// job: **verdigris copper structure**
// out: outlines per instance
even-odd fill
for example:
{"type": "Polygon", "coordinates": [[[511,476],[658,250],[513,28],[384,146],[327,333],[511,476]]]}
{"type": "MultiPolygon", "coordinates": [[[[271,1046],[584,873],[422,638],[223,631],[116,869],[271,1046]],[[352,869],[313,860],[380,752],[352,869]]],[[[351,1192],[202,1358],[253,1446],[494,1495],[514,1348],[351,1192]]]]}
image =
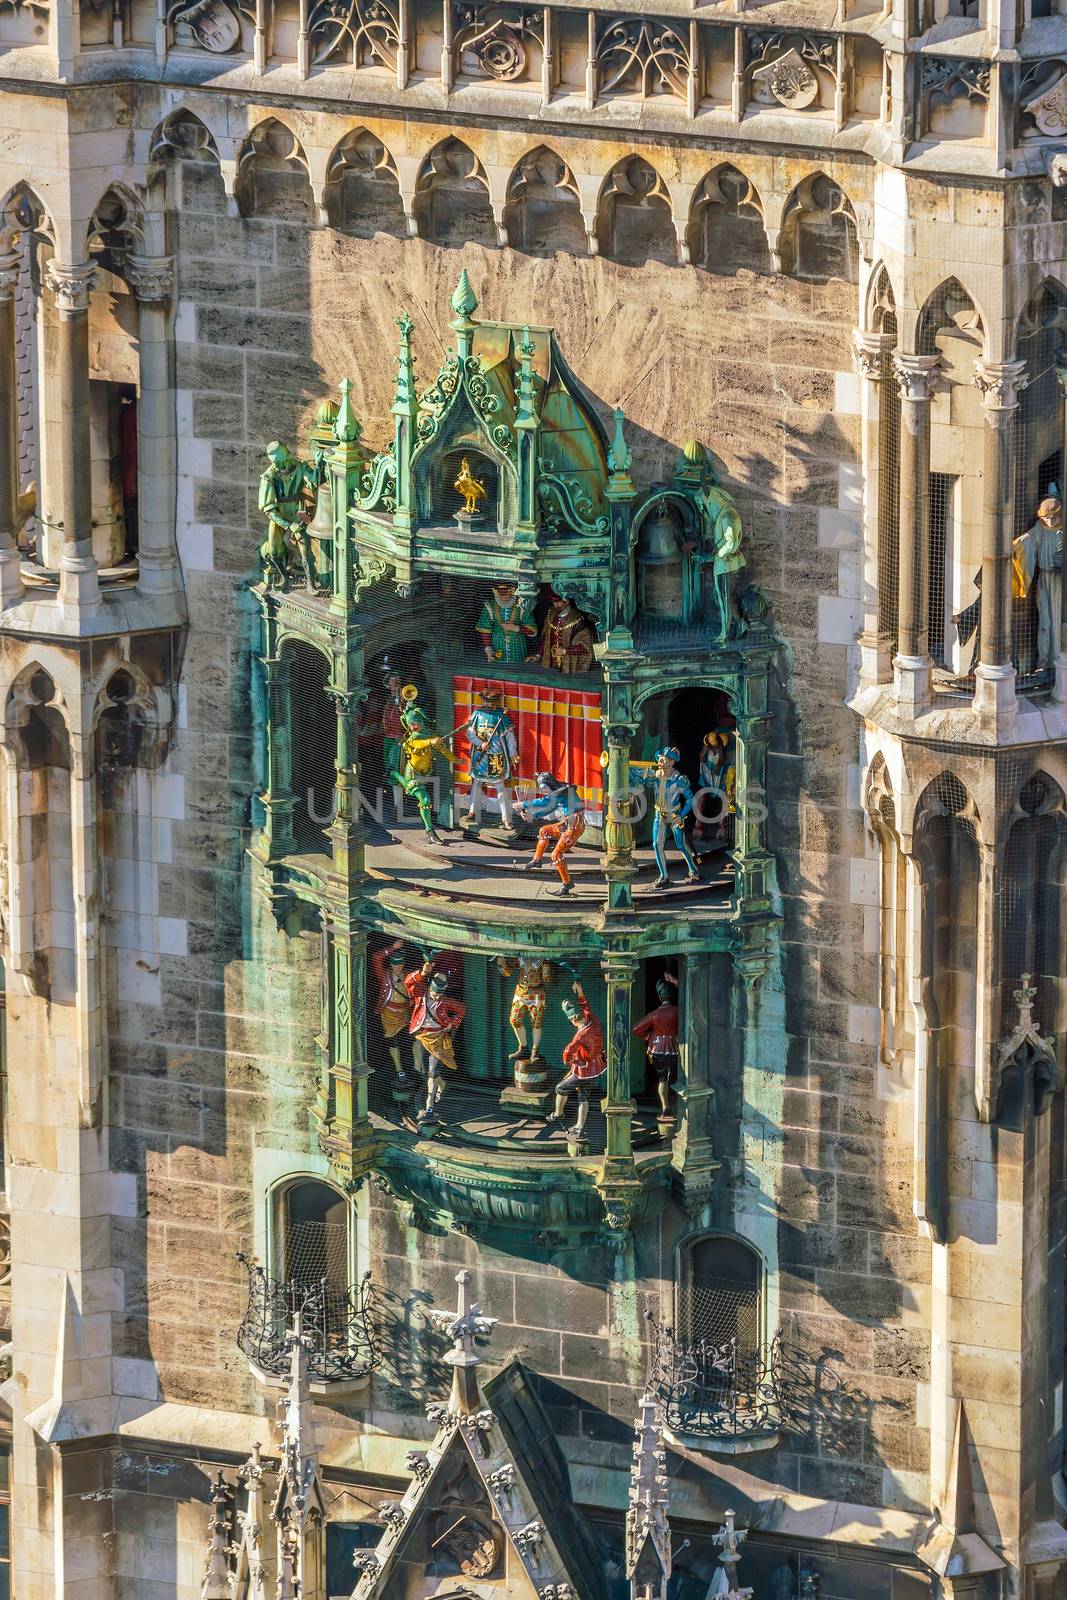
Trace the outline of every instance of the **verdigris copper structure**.
{"type": "Polygon", "coordinates": [[[764,810],[769,674],[776,647],[764,596],[746,580],[740,517],[703,444],[684,444],[669,480],[635,487],[623,413],[598,406],[569,369],[550,328],[475,320],[477,300],[464,272],[452,298],[449,348],[435,380],[419,393],[409,315],[400,313],[391,442],[371,455],[344,382],[339,404],[319,407],[302,472],[289,454],[264,545],[257,695],[265,730],[265,780],[252,850],[258,888],[294,937],[317,929],[322,945],[321,1071],[312,1124],[337,1180],[355,1187],[370,1173],[408,1203],[418,1224],[456,1229],[531,1253],[623,1235],[661,1205],[672,1183],[690,1208],[707,1196],[715,1169],[707,1031],[713,993],[755,1016],[761,979],[775,965],[778,912],[764,810]],[[544,996],[581,996],[582,1016],[602,1029],[606,1071],[588,1076],[574,1128],[556,1115],[571,1029],[555,998],[541,1017],[544,996]],[[411,982],[403,973],[421,974],[428,997],[447,996],[453,1061],[409,1049],[411,982]],[[665,970],[678,979],[677,1061],[650,1067],[640,1019],[653,1009],[665,970]],[[275,506],[296,479],[318,485],[314,522],[285,503],[302,558],[283,558],[275,506]],[[708,740],[729,753],[729,794],[706,784],[708,740]],[[684,878],[663,861],[664,840],[684,854],[684,878]],[[556,874],[528,870],[552,844],[556,874]],[[368,965],[377,1005],[365,1003],[368,965]]]}

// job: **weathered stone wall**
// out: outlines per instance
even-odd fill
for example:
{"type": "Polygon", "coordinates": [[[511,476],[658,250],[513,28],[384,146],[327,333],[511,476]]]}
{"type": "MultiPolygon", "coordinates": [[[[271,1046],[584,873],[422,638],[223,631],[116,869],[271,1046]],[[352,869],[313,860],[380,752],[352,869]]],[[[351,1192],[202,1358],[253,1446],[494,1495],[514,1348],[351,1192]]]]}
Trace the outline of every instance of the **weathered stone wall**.
{"type": "MultiPolygon", "coordinates": [[[[741,271],[731,276],[562,255],[548,261],[476,246],[448,251],[419,240],[359,239],[274,219],[230,216],[215,169],[185,165],[175,232],[178,289],[179,531],[191,616],[179,729],[168,767],[170,864],[160,869],[159,906],[172,942],[151,1000],[112,995],[111,1058],[123,1164],[143,1185],[145,1216],[129,1223],[123,1251],[128,1284],[142,1286],[126,1323],[129,1352],[154,1356],[167,1397],[224,1409],[258,1406],[232,1339],[243,1305],[236,1249],[253,1246],[257,1149],[291,1150],[292,1171],[317,1170],[307,1129],[318,1009],[318,948],[282,934],[251,904],[243,854],[258,774],[249,707],[253,617],[244,588],[253,572],[258,474],[268,439],[298,441],[314,407],[347,375],[371,445],[388,438],[397,311],[412,310],[420,382],[436,373],[449,293],[465,265],[487,317],[553,325],[566,358],[602,406],[625,405],[638,482],[667,474],[686,438],[705,440],[742,508],[752,575],[769,594],[783,640],[769,771],[770,840],[777,856],[784,917],[784,1029],[773,1055],[749,1059],[743,1086],[726,1071],[717,1085],[717,1146],[729,1165],[714,1212],[721,1224],[779,1209],[777,1295],[785,1331],[840,1354],[805,1432],[752,1463],[754,1475],[822,1497],[923,1506],[927,1455],[920,1405],[929,1342],[921,1323],[929,1261],[910,1212],[910,1135],[876,1087],[876,883],[855,794],[856,727],[843,702],[860,608],[858,406],[849,350],[857,290],[741,271]]],[[[426,1374],[404,1329],[417,1325],[420,1296],[447,1303],[458,1265],[475,1264],[480,1298],[501,1321],[493,1356],[519,1355],[546,1379],[551,1418],[588,1463],[627,1464],[644,1295],[671,1277],[671,1249],[686,1220],[668,1210],[660,1237],[640,1239],[634,1261],[598,1253],[550,1267],[411,1232],[376,1189],[370,1214],[370,1261],[401,1321],[390,1372],[375,1387],[380,1421],[419,1408],[426,1374]]]]}

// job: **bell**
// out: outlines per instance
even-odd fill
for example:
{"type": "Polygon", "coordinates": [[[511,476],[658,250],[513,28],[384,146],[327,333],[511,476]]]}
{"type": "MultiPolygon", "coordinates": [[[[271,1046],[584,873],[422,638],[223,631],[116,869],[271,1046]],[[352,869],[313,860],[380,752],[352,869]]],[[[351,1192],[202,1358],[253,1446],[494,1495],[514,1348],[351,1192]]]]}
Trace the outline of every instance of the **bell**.
{"type": "Polygon", "coordinates": [[[639,565],[650,567],[678,563],[680,554],[677,539],[677,525],[666,505],[662,501],[655,513],[642,527],[638,559],[639,565]]]}
{"type": "Polygon", "coordinates": [[[682,557],[678,542],[678,525],[663,502],[652,516],[642,527],[637,556],[641,612],[648,618],[676,619],[680,616],[682,604],[682,557]]]}

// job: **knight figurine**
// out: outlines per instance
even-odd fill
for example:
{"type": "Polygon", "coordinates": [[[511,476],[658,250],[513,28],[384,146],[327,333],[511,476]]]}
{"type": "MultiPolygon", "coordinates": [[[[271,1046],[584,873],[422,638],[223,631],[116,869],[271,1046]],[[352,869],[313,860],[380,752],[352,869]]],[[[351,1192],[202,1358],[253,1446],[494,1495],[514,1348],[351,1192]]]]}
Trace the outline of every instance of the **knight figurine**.
{"type": "Polygon", "coordinates": [[[502,690],[487,686],[478,691],[479,704],[464,726],[470,745],[471,790],[468,811],[459,823],[462,828],[471,829],[479,824],[483,790],[488,787],[494,789],[499,802],[504,832],[515,834],[513,811],[513,783],[518,761],[518,748],[514,725],[505,707],[502,690]]]}

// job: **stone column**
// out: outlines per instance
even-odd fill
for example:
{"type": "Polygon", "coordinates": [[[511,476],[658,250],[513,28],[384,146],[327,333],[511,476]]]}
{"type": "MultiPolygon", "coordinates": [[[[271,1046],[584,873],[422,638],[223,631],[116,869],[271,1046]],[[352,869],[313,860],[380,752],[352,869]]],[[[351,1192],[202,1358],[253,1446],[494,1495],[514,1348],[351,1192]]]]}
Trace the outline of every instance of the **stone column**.
{"type": "Polygon", "coordinates": [[[976,670],[975,712],[982,718],[996,722],[1014,715],[1016,707],[1016,673],[1012,657],[1012,548],[1015,531],[1016,469],[1014,446],[1014,427],[1019,393],[1026,384],[1024,361],[975,363],[975,382],[981,394],[986,423],[983,466],[983,532],[982,599],[979,663],[976,670]]]}
{"type": "Polygon", "coordinates": [[[260,798],[265,812],[260,853],[264,861],[277,860],[294,850],[294,816],[297,800],[292,791],[292,753],[290,660],[283,656],[267,654],[263,658],[268,734],[266,745],[266,784],[260,798]]]}
{"type": "Polygon", "coordinates": [[[99,604],[98,572],[92,548],[91,451],[89,392],[89,303],[95,268],[89,263],[69,265],[52,260],[47,265],[47,282],[54,295],[58,314],[55,355],[55,375],[60,401],[60,422],[55,436],[60,494],[56,523],[63,539],[59,563],[59,597],[61,608],[85,614],[96,610],[99,604]]]}
{"type": "Polygon", "coordinates": [[[362,833],[353,800],[359,795],[360,771],[357,756],[358,748],[357,721],[359,708],[366,695],[363,689],[331,687],[327,691],[334,702],[337,719],[334,802],[334,816],[328,831],[332,843],[333,873],[347,883],[362,875],[364,862],[362,833]]]}
{"type": "Polygon", "coordinates": [[[603,958],[602,969],[606,987],[604,1030],[607,1067],[603,1108],[606,1121],[606,1141],[600,1188],[604,1197],[608,1226],[614,1229],[625,1229],[630,1225],[640,1188],[634,1165],[632,1139],[632,1120],[634,1105],[630,1092],[629,1067],[631,1032],[631,988],[638,969],[637,959],[625,951],[607,951],[603,958]]]}
{"type": "MultiPolygon", "coordinates": [[[[1061,624],[1060,647],[1056,665],[1056,673],[1053,697],[1058,702],[1067,702],[1067,539],[1064,539],[1063,568],[1061,583],[1061,624]]],[[[1060,493],[1067,505],[1067,447],[1067,349],[1057,355],[1055,370],[1061,393],[1065,402],[1061,416],[1061,433],[1063,441],[1063,457],[1064,465],[1061,471],[1060,493]]]]}
{"type": "Polygon", "coordinates": [[[893,358],[902,398],[899,458],[898,648],[893,662],[897,700],[902,710],[916,716],[929,704],[932,674],[927,642],[929,500],[930,400],[942,358],[936,355],[898,354],[893,358]]]}
{"type": "Polygon", "coordinates": [[[144,256],[131,253],[127,258],[128,279],[138,301],[138,337],[140,362],[137,429],[138,469],[138,529],[139,589],[146,594],[171,593],[180,588],[175,535],[176,430],[169,330],[169,304],[173,289],[173,266],[170,256],[144,256]]]}
{"type": "Polygon", "coordinates": [[[19,258],[13,254],[1,254],[0,259],[0,608],[20,599],[23,591],[17,542],[17,503],[19,484],[18,459],[18,403],[15,361],[15,295],[19,274],[19,258]]]}
{"type": "Polygon", "coordinates": [[[893,347],[894,335],[855,329],[852,336],[855,367],[860,378],[862,430],[862,458],[864,486],[862,539],[864,555],[863,565],[864,625],[860,639],[861,655],[861,679],[865,685],[886,682],[892,677],[892,646],[879,626],[879,608],[882,601],[881,589],[884,574],[882,556],[884,538],[881,499],[882,413],[883,381],[888,375],[887,358],[893,347]]]}

